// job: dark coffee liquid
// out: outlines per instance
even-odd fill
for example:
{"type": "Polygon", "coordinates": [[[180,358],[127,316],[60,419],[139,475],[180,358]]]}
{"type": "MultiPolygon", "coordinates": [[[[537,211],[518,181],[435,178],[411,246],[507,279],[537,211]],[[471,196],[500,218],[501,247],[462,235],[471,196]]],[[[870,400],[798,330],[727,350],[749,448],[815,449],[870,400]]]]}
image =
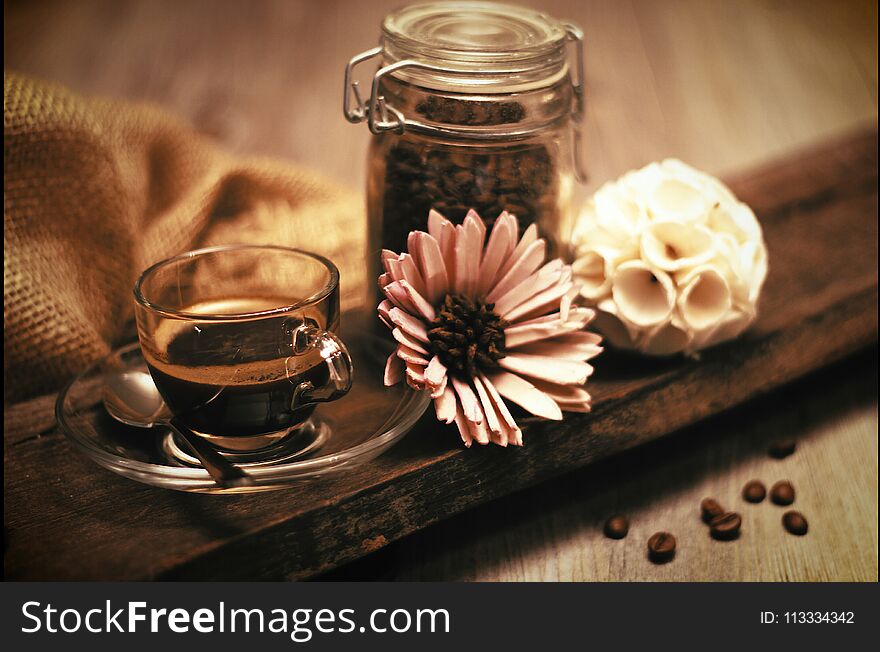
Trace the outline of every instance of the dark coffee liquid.
{"type": "MultiPolygon", "coordinates": [[[[295,392],[301,383],[310,382],[317,388],[327,385],[330,370],[317,353],[311,352],[297,356],[293,355],[290,332],[302,322],[288,317],[237,322],[164,323],[153,342],[162,348],[161,356],[145,351],[149,369],[160,392],[177,419],[194,431],[218,437],[252,437],[281,431],[301,425],[314,411],[314,405],[300,407],[294,406],[295,392]]],[[[248,306],[227,306],[227,311],[247,312],[248,306]]]]}

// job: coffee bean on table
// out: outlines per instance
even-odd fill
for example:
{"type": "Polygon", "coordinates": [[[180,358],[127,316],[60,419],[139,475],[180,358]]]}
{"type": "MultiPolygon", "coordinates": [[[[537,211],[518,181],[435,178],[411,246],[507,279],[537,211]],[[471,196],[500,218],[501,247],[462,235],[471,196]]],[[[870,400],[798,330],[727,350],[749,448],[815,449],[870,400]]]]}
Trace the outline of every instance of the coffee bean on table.
{"type": "Polygon", "coordinates": [[[676,545],[676,539],[671,533],[665,532],[657,532],[650,537],[648,541],[648,554],[649,558],[653,563],[660,564],[665,563],[673,559],[675,555],[676,545]]]}
{"type": "Polygon", "coordinates": [[[607,519],[604,525],[604,533],[606,537],[613,539],[623,539],[627,535],[629,527],[629,523],[625,516],[619,515],[614,515],[607,519]]]}
{"type": "Polygon", "coordinates": [[[731,540],[735,539],[739,536],[741,528],[741,516],[735,512],[726,512],[710,520],[710,533],[713,538],[720,540],[731,540]]]}
{"type": "Polygon", "coordinates": [[[788,511],[783,516],[782,521],[785,528],[789,533],[799,536],[802,536],[806,534],[808,530],[808,525],[807,521],[803,515],[796,511],[788,511]]]}
{"type": "Polygon", "coordinates": [[[770,491],[771,501],[778,505],[784,506],[791,505],[795,500],[795,490],[789,481],[779,481],[773,485],[770,491]]]}
{"type": "Polygon", "coordinates": [[[766,495],[766,489],[763,483],[758,480],[753,480],[746,483],[741,494],[745,500],[751,503],[759,503],[763,501],[766,495]]]}
{"type": "Polygon", "coordinates": [[[771,456],[778,459],[784,458],[794,453],[796,448],[796,443],[794,439],[781,439],[772,443],[769,448],[768,451],[771,456]]]}
{"type": "Polygon", "coordinates": [[[705,498],[701,503],[701,515],[704,522],[708,524],[713,518],[722,514],[726,511],[724,509],[714,498],[705,498]]]}

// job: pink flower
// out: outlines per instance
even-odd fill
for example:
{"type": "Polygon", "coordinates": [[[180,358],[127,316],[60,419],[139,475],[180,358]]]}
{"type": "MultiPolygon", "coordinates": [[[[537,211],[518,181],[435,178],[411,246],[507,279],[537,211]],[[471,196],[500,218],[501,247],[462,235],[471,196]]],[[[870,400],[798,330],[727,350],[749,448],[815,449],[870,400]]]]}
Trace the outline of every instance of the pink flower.
{"type": "Polygon", "coordinates": [[[532,224],[519,239],[516,217],[504,211],[497,219],[488,238],[485,224],[475,211],[470,211],[461,225],[457,226],[432,209],[428,219],[428,233],[414,230],[408,237],[408,253],[381,252],[384,270],[378,281],[386,297],[378,306],[379,317],[391,330],[398,347],[386,361],[385,385],[393,385],[405,379],[413,389],[431,391],[438,420],[456,424],[466,447],[473,442],[522,445],[522,433],[503,399],[513,402],[536,416],[559,421],[563,411],[589,412],[592,398],[582,387],[594,369],[586,361],[602,352],[600,335],[581,330],[594,318],[594,310],[571,305],[578,289],[572,281],[572,269],[558,258],[544,264],[546,244],[532,224]]]}

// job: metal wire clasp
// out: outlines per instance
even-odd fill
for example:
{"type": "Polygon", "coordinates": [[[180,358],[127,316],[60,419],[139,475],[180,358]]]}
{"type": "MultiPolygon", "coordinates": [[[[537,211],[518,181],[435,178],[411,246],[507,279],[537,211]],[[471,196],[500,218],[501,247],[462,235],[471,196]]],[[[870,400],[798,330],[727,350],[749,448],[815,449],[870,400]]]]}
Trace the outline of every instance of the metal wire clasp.
{"type": "Polygon", "coordinates": [[[564,24],[569,43],[573,43],[574,57],[574,68],[577,74],[572,76],[572,84],[573,98],[571,114],[572,118],[573,140],[573,152],[572,152],[575,175],[579,182],[585,184],[587,180],[587,175],[584,164],[584,149],[583,136],[581,124],[585,115],[585,95],[584,91],[585,75],[585,55],[583,31],[577,26],[570,23],[564,24]]]}
{"type": "Polygon", "coordinates": [[[343,105],[344,115],[347,120],[352,123],[358,123],[363,121],[367,117],[368,109],[360,94],[358,81],[352,80],[354,68],[359,64],[381,54],[383,50],[382,46],[378,46],[354,56],[350,60],[346,66],[344,76],[343,105]],[[351,108],[351,95],[353,94],[357,104],[356,108],[351,108]]]}
{"type": "Polygon", "coordinates": [[[431,69],[438,69],[427,64],[422,64],[409,60],[402,61],[380,68],[374,75],[372,83],[369,104],[364,101],[361,95],[358,81],[353,79],[354,69],[357,65],[381,54],[384,48],[378,46],[354,56],[346,66],[344,80],[344,98],[343,103],[344,115],[349,122],[358,123],[367,120],[370,131],[375,134],[395,129],[398,133],[403,133],[407,121],[401,112],[387,105],[384,96],[379,95],[379,85],[381,78],[385,75],[405,67],[415,66],[431,69]],[[352,109],[351,100],[353,94],[357,106],[352,109]]]}
{"type": "Polygon", "coordinates": [[[575,25],[568,23],[564,25],[566,32],[568,41],[574,43],[574,68],[576,71],[576,75],[572,76],[573,103],[572,112],[573,119],[577,122],[582,120],[584,113],[584,79],[585,75],[584,56],[584,38],[582,30],[575,25]]]}
{"type": "Polygon", "coordinates": [[[345,67],[343,98],[343,108],[346,119],[352,123],[359,123],[367,120],[370,131],[375,134],[393,130],[402,134],[407,126],[421,127],[420,123],[408,120],[400,111],[388,105],[379,91],[381,79],[386,75],[404,68],[413,67],[439,72],[450,72],[444,68],[411,60],[403,60],[380,68],[373,76],[369,103],[365,102],[361,95],[358,81],[353,79],[355,66],[382,54],[383,48],[379,46],[354,56],[345,67]],[[357,105],[352,108],[352,95],[357,105]]]}

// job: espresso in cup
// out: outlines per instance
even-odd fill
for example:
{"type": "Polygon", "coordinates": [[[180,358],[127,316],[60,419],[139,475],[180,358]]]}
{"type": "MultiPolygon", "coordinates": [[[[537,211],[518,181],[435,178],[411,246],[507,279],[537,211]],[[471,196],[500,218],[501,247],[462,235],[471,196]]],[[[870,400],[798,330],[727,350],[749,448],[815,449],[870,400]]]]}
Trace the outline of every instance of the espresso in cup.
{"type": "Polygon", "coordinates": [[[142,352],[158,389],[178,423],[230,450],[248,450],[266,446],[293,432],[310,418],[318,402],[333,400],[345,394],[351,381],[350,357],[332,331],[338,327],[338,276],[326,260],[301,252],[281,248],[235,247],[207,250],[162,263],[172,268],[145,274],[138,286],[144,301],[139,300],[138,323],[142,352]],[[238,264],[251,257],[253,265],[238,264]],[[150,289],[156,301],[150,302],[150,289]]]}
{"type": "MultiPolygon", "coordinates": [[[[306,323],[301,317],[276,317],[264,321],[204,322],[195,325],[164,322],[155,332],[152,344],[161,350],[154,352],[144,347],[144,355],[153,378],[170,409],[192,430],[222,437],[252,436],[299,426],[313,413],[316,404],[297,407],[294,394],[303,382],[320,388],[329,382],[329,369],[316,350],[297,356],[290,356],[289,343],[272,341],[265,336],[265,329],[277,329],[279,333],[288,333],[306,323]]],[[[233,313],[253,312],[284,304],[281,299],[231,298],[218,302],[188,306],[185,311],[196,314],[206,311],[233,313]]]]}

